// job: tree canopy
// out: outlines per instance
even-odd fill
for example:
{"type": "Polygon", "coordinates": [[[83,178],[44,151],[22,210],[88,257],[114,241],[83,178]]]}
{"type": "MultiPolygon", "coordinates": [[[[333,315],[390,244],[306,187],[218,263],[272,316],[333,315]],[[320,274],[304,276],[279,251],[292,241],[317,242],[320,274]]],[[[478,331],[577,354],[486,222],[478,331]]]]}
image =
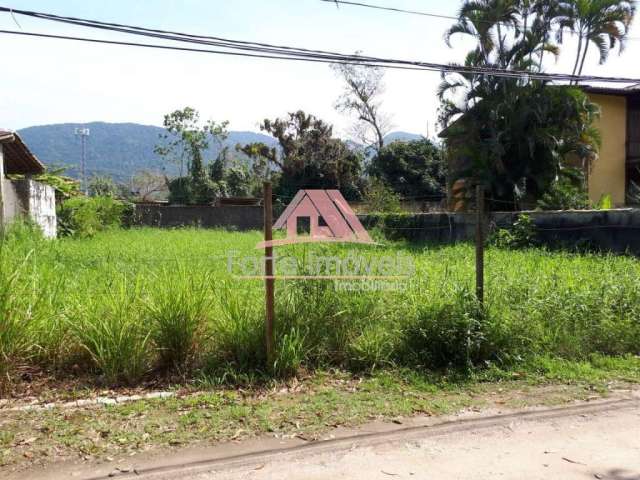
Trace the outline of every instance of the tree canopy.
{"type": "Polygon", "coordinates": [[[369,172],[373,177],[380,178],[398,194],[405,199],[439,200],[446,195],[445,163],[442,154],[441,149],[428,139],[423,139],[418,141],[404,142],[395,142],[383,147],[373,159],[369,168],[369,172]]]}

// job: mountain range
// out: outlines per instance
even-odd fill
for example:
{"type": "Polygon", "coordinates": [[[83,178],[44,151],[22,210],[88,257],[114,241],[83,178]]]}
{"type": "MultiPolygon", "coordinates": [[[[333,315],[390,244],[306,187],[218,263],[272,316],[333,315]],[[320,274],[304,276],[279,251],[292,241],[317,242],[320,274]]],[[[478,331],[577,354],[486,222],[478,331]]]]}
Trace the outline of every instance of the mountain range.
{"type": "MultiPolygon", "coordinates": [[[[87,124],[68,123],[30,127],[19,130],[19,134],[35,155],[47,166],[66,167],[66,175],[79,178],[82,152],[81,139],[75,135],[76,128],[87,128],[91,131],[86,143],[86,171],[88,176],[95,175],[108,176],[117,181],[125,181],[137,172],[144,170],[163,172],[170,176],[178,174],[178,165],[168,163],[153,151],[165,130],[161,127],[127,123],[92,122],[87,124]]],[[[225,144],[233,150],[237,144],[243,145],[255,142],[261,142],[271,146],[277,146],[277,139],[260,133],[245,131],[231,131],[225,144]]],[[[393,132],[386,137],[387,143],[398,140],[409,141],[422,138],[421,136],[404,132],[393,132]]],[[[215,158],[219,152],[219,147],[211,147],[206,155],[207,159],[215,158]]]]}

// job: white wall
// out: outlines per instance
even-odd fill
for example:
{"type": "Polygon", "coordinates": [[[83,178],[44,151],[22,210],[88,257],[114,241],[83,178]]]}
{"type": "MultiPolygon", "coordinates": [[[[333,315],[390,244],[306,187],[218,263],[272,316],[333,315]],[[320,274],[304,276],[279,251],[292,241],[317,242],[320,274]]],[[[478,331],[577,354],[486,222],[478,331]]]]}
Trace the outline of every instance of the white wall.
{"type": "Polygon", "coordinates": [[[46,238],[55,238],[57,233],[57,221],[55,205],[55,190],[50,186],[28,179],[11,181],[3,178],[4,208],[4,217],[5,225],[19,218],[28,216],[33,221],[41,228],[46,238]]]}
{"type": "Polygon", "coordinates": [[[55,238],[57,234],[57,219],[56,214],[55,191],[52,187],[32,180],[28,180],[28,189],[29,193],[28,198],[29,205],[28,208],[31,219],[42,228],[45,237],[50,238],[55,238]]]}

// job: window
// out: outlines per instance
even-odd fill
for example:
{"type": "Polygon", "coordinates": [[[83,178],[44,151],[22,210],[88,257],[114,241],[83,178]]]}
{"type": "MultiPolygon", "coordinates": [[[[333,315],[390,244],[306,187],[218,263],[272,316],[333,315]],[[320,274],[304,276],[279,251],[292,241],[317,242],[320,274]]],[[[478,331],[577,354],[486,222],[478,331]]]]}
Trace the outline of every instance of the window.
{"type": "Polygon", "coordinates": [[[297,220],[297,234],[300,235],[306,235],[310,234],[310,223],[311,225],[310,217],[298,217],[297,220]]]}

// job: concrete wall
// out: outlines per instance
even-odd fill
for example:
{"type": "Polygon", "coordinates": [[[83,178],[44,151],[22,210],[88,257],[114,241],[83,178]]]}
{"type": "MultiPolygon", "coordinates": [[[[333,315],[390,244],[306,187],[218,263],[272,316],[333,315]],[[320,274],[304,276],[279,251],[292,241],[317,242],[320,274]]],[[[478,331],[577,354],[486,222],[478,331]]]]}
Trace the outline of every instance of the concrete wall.
{"type": "Polygon", "coordinates": [[[626,97],[590,94],[590,99],[601,107],[601,115],[594,126],[599,129],[602,140],[599,157],[593,164],[589,176],[589,197],[592,202],[598,202],[605,195],[611,195],[615,206],[624,206],[626,199],[626,178],[627,102],[626,97]]]}
{"type": "Polygon", "coordinates": [[[29,179],[10,181],[5,179],[3,187],[5,223],[8,223],[17,219],[28,216],[34,222],[41,227],[44,235],[48,238],[55,238],[57,233],[57,221],[55,203],[55,191],[52,187],[29,179]]]}
{"type": "Polygon", "coordinates": [[[42,228],[45,237],[54,239],[57,235],[57,225],[56,204],[55,191],[53,187],[34,181],[27,180],[25,186],[28,190],[28,208],[31,219],[42,228]]]}
{"type": "Polygon", "coordinates": [[[4,219],[7,224],[27,214],[28,212],[28,203],[25,196],[16,183],[4,178],[3,182],[4,204],[4,219]]]}
{"type": "MultiPolygon", "coordinates": [[[[640,209],[625,209],[624,210],[594,211],[493,213],[488,219],[489,225],[494,228],[507,228],[513,225],[520,213],[526,213],[532,218],[537,230],[537,239],[543,244],[553,248],[558,247],[574,248],[579,247],[586,247],[619,253],[630,253],[640,256],[640,209]]],[[[475,215],[462,213],[435,213],[387,218],[384,225],[380,225],[378,217],[363,215],[359,217],[366,228],[381,227],[392,237],[436,243],[453,243],[473,240],[475,233],[475,215]]]]}
{"type": "Polygon", "coordinates": [[[207,206],[171,206],[144,204],[139,204],[135,206],[134,224],[157,227],[172,227],[193,226],[205,228],[226,228],[240,230],[261,230],[263,226],[263,208],[259,206],[221,206],[217,207],[207,206]]]}

